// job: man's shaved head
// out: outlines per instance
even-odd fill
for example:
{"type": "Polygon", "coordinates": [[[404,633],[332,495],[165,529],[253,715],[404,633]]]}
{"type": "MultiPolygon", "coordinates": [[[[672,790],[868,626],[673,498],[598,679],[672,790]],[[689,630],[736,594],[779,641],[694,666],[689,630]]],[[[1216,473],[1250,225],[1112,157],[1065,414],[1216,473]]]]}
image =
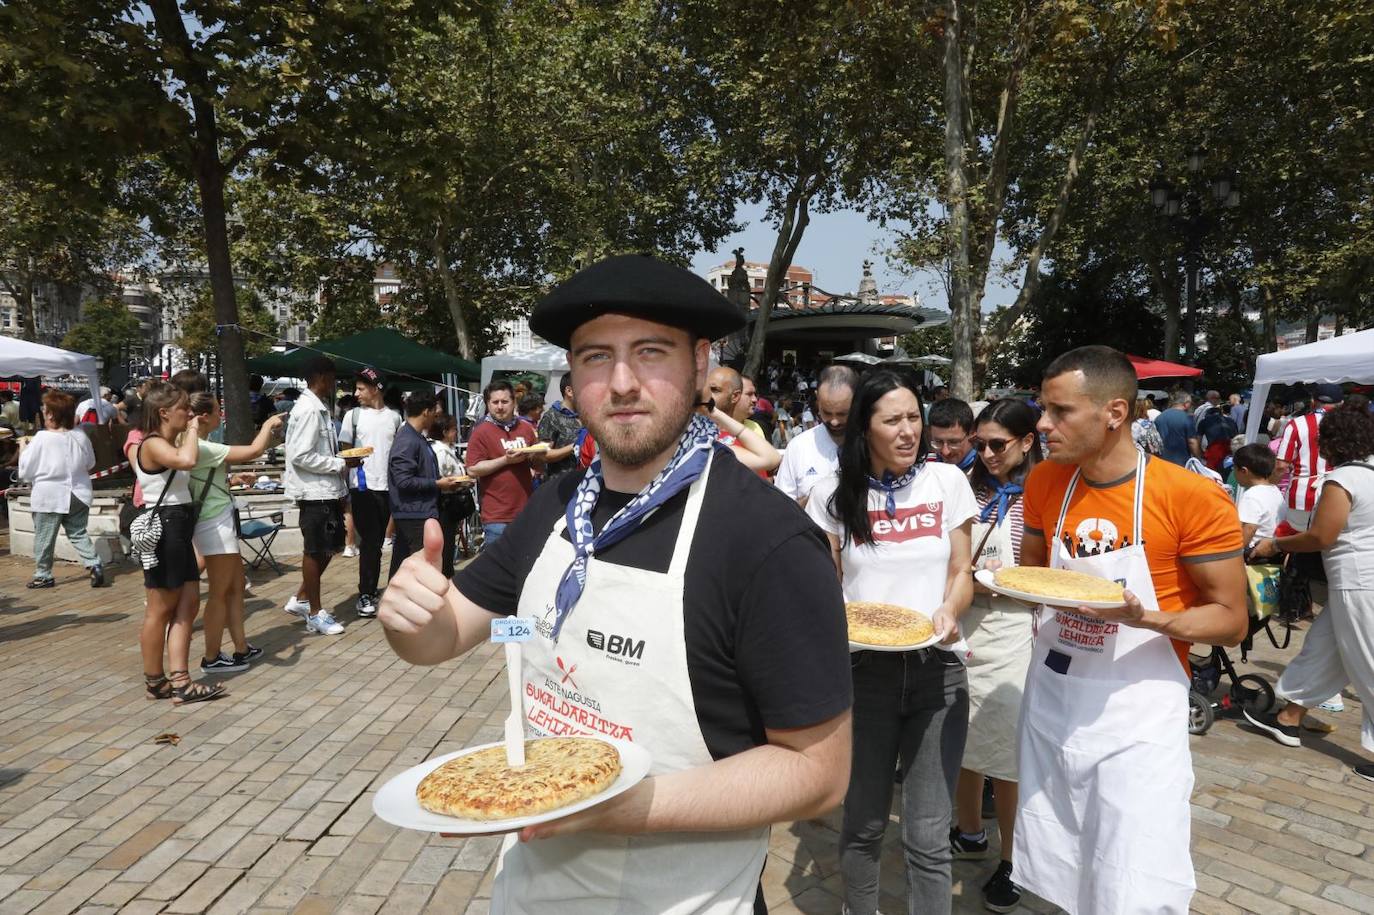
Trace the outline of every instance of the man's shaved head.
{"type": "Polygon", "coordinates": [[[740,399],[743,389],[742,377],[736,370],[727,366],[718,366],[709,373],[707,381],[707,395],[713,399],[717,407],[727,414],[731,414],[740,399]]]}
{"type": "Polygon", "coordinates": [[[1081,373],[1082,390],[1095,404],[1104,405],[1115,399],[1122,399],[1135,403],[1138,386],[1138,379],[1133,365],[1123,353],[1110,347],[1099,345],[1090,345],[1077,348],[1064,353],[1051,362],[1044,374],[1044,381],[1066,374],[1081,373]]]}

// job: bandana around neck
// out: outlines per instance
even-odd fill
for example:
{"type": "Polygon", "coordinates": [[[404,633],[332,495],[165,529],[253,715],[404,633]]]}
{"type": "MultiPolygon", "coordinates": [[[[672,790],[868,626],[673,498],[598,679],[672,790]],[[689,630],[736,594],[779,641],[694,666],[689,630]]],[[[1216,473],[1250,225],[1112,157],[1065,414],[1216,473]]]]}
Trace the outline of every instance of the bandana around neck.
{"type": "Polygon", "coordinates": [[[624,539],[634,532],[649,514],[700,477],[705,470],[716,435],[716,426],[709,418],[695,414],[680,438],[676,452],[659,474],[605,524],[599,534],[593,532],[592,515],[603,489],[602,465],[599,457],[590,465],[566,509],[566,523],[576,557],[563,574],[556,591],[553,641],[557,641],[563,625],[585,589],[589,558],[624,539]]]}
{"type": "Polygon", "coordinates": [[[892,475],[891,471],[885,470],[881,479],[868,476],[868,484],[870,489],[883,491],[886,495],[886,512],[889,518],[896,518],[896,493],[910,484],[925,464],[919,461],[900,477],[892,475]]]}
{"type": "Polygon", "coordinates": [[[517,415],[512,417],[509,421],[505,422],[498,421],[489,412],[485,418],[488,421],[502,429],[505,433],[510,433],[522,419],[517,415]]]}
{"type": "Polygon", "coordinates": [[[561,400],[553,403],[553,409],[571,418],[577,418],[578,414],[573,410],[565,406],[561,400]]]}
{"type": "Polygon", "coordinates": [[[982,510],[980,516],[980,522],[986,522],[993,517],[995,525],[999,525],[1006,516],[1011,498],[1024,492],[1022,485],[1012,482],[997,484],[994,494],[996,498],[988,503],[982,510]]]}

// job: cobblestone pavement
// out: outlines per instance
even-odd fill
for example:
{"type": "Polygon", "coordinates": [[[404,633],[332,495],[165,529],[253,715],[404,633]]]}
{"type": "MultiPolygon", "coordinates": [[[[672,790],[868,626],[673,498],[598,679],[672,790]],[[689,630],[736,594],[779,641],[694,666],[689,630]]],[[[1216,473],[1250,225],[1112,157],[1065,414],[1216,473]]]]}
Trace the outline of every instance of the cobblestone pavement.
{"type": "MultiPolygon", "coordinates": [[[[74,566],[61,566],[56,590],[25,591],[32,565],[20,557],[0,556],[0,913],[128,912],[485,913],[497,840],[446,838],[392,828],[371,816],[371,796],[388,777],[433,755],[500,738],[506,699],[501,657],[491,646],[436,669],[413,668],[392,657],[376,621],[356,621],[352,609],[355,562],[338,558],[327,575],[325,597],[349,629],[340,637],[310,636],[280,608],[296,581],[293,564],[283,577],[256,574],[248,605],[250,639],[268,653],[251,671],[226,678],[230,697],[180,709],[142,696],[137,635],[143,604],[140,575],[127,565],[117,570],[112,588],[92,591],[74,566]],[[177,747],[152,743],[164,731],[181,735],[177,747]]],[[[1305,737],[1304,749],[1287,750],[1224,717],[1204,736],[1193,739],[1196,778],[1193,845],[1200,912],[1374,912],[1374,788],[1349,772],[1358,757],[1359,704],[1347,698],[1347,711],[1328,716],[1339,728],[1330,738],[1305,737]]],[[[776,827],[763,883],[773,912],[838,913],[837,816],[776,827]]],[[[956,865],[956,912],[982,912],[979,888],[991,861],[956,865]]],[[[892,828],[885,856],[883,909],[904,912],[900,850],[892,828]]],[[[1302,640],[1299,632],[1287,653],[1263,646],[1244,668],[1273,680],[1302,640]]],[[[1029,899],[1025,911],[1050,911],[1029,899]]]]}

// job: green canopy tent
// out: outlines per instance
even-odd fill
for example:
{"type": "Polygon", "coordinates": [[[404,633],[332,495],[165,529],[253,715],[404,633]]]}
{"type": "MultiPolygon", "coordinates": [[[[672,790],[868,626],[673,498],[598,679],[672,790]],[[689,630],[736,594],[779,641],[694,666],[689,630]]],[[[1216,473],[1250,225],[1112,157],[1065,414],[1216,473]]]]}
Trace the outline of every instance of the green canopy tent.
{"type": "Polygon", "coordinates": [[[305,364],[316,354],[329,355],[337,364],[340,376],[352,376],[360,367],[373,367],[386,376],[406,375],[438,378],[446,374],[456,375],[461,380],[475,382],[481,378],[479,364],[418,344],[391,328],[378,328],[349,337],[315,343],[283,353],[271,353],[247,360],[249,372],[270,376],[302,377],[305,364]]]}

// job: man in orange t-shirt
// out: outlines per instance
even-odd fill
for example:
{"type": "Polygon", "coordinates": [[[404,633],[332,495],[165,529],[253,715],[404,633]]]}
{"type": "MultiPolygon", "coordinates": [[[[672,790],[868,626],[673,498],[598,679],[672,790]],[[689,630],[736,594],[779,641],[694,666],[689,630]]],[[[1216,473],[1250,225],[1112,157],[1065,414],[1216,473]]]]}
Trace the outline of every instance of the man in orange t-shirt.
{"type": "Polygon", "coordinates": [[[1021,565],[1058,567],[1120,582],[1125,588],[1125,605],[1108,609],[1043,607],[1036,611],[1036,632],[1019,727],[1020,798],[1014,837],[1015,882],[1070,912],[1187,913],[1195,885],[1189,852],[1192,769],[1188,735],[1188,643],[1235,645],[1247,634],[1246,588],[1239,517],[1217,484],[1136,449],[1131,432],[1137,384],[1134,368],[1124,355],[1106,346],[1088,346],[1063,354],[1047,368],[1042,389],[1044,411],[1036,428],[1047,437],[1048,460],[1034,467],[1024,483],[1021,565]]]}

